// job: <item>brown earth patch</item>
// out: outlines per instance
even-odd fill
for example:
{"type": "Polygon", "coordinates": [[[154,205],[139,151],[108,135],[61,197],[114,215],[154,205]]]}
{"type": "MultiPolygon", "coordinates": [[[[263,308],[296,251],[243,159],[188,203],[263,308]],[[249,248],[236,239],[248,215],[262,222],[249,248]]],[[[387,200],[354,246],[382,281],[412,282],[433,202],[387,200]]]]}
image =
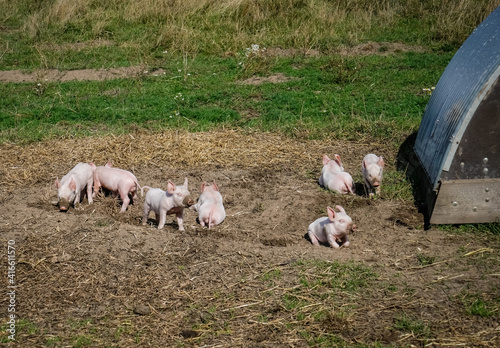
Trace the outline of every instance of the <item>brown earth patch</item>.
{"type": "Polygon", "coordinates": [[[238,84],[255,85],[259,85],[265,83],[281,83],[291,81],[297,79],[292,77],[288,77],[282,73],[278,73],[267,77],[253,76],[252,77],[242,81],[237,82],[238,84]]]}
{"type": "Polygon", "coordinates": [[[342,55],[352,56],[367,55],[387,55],[396,53],[407,52],[425,52],[427,51],[424,47],[415,45],[407,45],[402,43],[384,42],[369,42],[361,44],[351,47],[346,47],[338,49],[338,53],[342,55]]]}
{"type": "Polygon", "coordinates": [[[87,69],[63,71],[56,69],[52,69],[38,70],[32,73],[25,73],[19,70],[4,71],[0,71],[0,82],[48,82],[87,81],[99,81],[112,79],[138,77],[138,76],[147,75],[159,76],[164,74],[164,70],[160,69],[150,72],[143,67],[139,66],[135,66],[131,67],[126,67],[102,69],[87,69]]]}
{"type": "MultiPolygon", "coordinates": [[[[487,318],[468,314],[464,306],[469,294],[478,294],[486,300],[493,302],[500,286],[497,258],[500,242],[496,236],[448,233],[434,227],[423,231],[423,218],[412,203],[388,198],[382,186],[382,197],[368,200],[364,195],[342,196],[321,189],[317,183],[323,154],[339,153],[346,168],[360,184],[360,161],[368,151],[384,155],[388,170],[394,170],[397,154],[386,146],[333,141],[298,141],[271,134],[222,130],[208,133],[172,132],[47,141],[22,147],[6,144],[0,146],[0,239],[4,246],[0,250],[0,273],[7,275],[7,240],[16,241],[16,316],[37,330],[18,327],[16,343],[23,346],[74,346],[83,340],[90,346],[130,346],[309,347],[319,335],[341,337],[348,345],[435,346],[460,346],[493,347],[500,345],[498,311],[487,318]],[[109,159],[118,167],[133,171],[142,185],[165,188],[167,178],[179,183],[188,176],[191,193],[197,196],[202,181],[216,180],[224,199],[227,217],[223,223],[210,230],[201,228],[193,211],[185,211],[185,232],[178,231],[175,219],[169,216],[164,230],[141,225],[142,197],[124,213],[119,214],[119,200],[100,194],[91,206],[84,200],[78,208],[61,214],[50,202],[55,199],[54,178],[62,176],[78,162],[91,160],[100,166],[109,159]],[[308,224],[325,213],[326,205],[342,205],[359,227],[351,237],[351,247],[338,250],[313,246],[304,238],[308,224]],[[337,262],[368,267],[378,274],[369,286],[351,293],[344,281],[318,292],[323,285],[317,281],[335,282],[337,277],[324,278],[337,267],[337,262]],[[399,330],[405,317],[414,327],[399,330]],[[329,268],[317,270],[314,262],[324,262],[329,268]],[[422,265],[422,256],[435,261],[422,265]]],[[[9,298],[2,295],[0,305],[6,314],[9,298]]],[[[7,337],[4,325],[0,337],[7,337]]]]}
{"type": "MultiPolygon", "coordinates": [[[[26,82],[39,82],[46,81],[50,82],[83,81],[99,81],[111,79],[137,77],[143,75],[148,75],[157,76],[165,74],[164,70],[160,68],[149,72],[144,66],[127,67],[113,68],[72,70],[66,71],[55,69],[43,69],[28,73],[18,70],[0,71],[0,82],[9,82],[13,83],[26,82]]],[[[332,53],[350,56],[359,55],[369,55],[374,54],[385,55],[402,52],[424,52],[425,48],[418,46],[412,46],[399,43],[384,42],[380,43],[374,42],[370,42],[347,48],[341,48],[332,53]]],[[[268,57],[290,57],[300,55],[308,57],[316,57],[322,54],[317,50],[303,50],[290,48],[284,49],[277,47],[272,47],[262,51],[262,55],[268,57]]],[[[79,50],[96,47],[113,45],[113,41],[101,40],[77,43],[69,43],[61,45],[46,45],[41,47],[47,50],[79,50]]],[[[293,79],[282,74],[276,74],[268,77],[253,77],[238,83],[247,84],[280,83],[292,80],[293,79]]]]}

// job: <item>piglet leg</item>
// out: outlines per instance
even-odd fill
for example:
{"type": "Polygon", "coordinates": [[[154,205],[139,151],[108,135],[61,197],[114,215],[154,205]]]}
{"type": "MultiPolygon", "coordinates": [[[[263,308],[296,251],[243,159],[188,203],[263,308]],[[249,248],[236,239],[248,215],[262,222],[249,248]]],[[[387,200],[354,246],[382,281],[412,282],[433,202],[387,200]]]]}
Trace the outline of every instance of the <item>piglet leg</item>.
{"type": "Polygon", "coordinates": [[[176,213],[177,222],[179,227],[179,231],[185,231],[184,227],[183,226],[183,209],[181,209],[180,212],[176,213]]]}

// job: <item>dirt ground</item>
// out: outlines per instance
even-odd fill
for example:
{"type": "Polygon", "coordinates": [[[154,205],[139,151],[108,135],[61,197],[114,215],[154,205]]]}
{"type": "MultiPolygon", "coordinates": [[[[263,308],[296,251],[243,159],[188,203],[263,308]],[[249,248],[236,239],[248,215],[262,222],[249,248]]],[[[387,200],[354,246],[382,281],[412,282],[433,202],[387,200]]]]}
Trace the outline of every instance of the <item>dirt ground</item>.
{"type": "MultiPolygon", "coordinates": [[[[334,338],[324,343],[313,338],[336,336],[351,345],[434,346],[494,347],[500,345],[499,314],[480,316],[467,313],[465,303],[470,293],[477,294],[486,301],[499,298],[498,236],[450,233],[434,227],[423,229],[424,219],[413,203],[388,198],[383,187],[381,198],[371,199],[364,196],[361,184],[360,163],[365,153],[374,152],[385,156],[388,171],[395,170],[397,152],[381,144],[297,141],[273,135],[220,130],[214,133],[180,134],[174,132],[88,139],[49,141],[23,147],[7,144],[0,146],[0,199],[1,273],[5,280],[8,241],[15,241],[15,311],[18,323],[15,346],[105,346],[302,347],[313,345],[333,346],[334,338]],[[77,162],[93,160],[99,166],[110,158],[117,167],[133,171],[142,185],[165,188],[167,178],[180,185],[187,176],[191,193],[197,197],[202,182],[216,180],[223,196],[227,217],[223,223],[210,230],[200,227],[192,210],[185,211],[184,232],[180,232],[173,216],[169,216],[164,230],[157,230],[151,218],[147,227],[140,224],[143,197],[120,215],[118,200],[100,195],[91,206],[85,200],[78,209],[61,212],[51,202],[57,197],[53,181],[68,172],[77,162]],[[356,293],[332,288],[338,299],[334,304],[303,285],[304,277],[313,280],[320,275],[302,269],[300,263],[310,260],[359,264],[374,270],[377,275],[370,287],[356,293]],[[351,247],[334,250],[325,246],[315,247],[305,237],[308,224],[325,214],[327,206],[342,205],[358,226],[358,231],[351,234],[351,247]],[[341,196],[322,189],[317,185],[323,153],[340,153],[346,169],[356,180],[358,195],[341,196]],[[417,332],[417,328],[397,329],[398,320],[405,317],[415,319],[431,332],[417,332]],[[307,301],[299,310],[285,306],[283,300],[292,295],[307,301]],[[321,319],[314,317],[320,310],[329,314],[321,319]],[[141,150],[143,145],[157,150],[141,150]]],[[[0,304],[3,325],[9,302],[4,291],[0,304]]]]}

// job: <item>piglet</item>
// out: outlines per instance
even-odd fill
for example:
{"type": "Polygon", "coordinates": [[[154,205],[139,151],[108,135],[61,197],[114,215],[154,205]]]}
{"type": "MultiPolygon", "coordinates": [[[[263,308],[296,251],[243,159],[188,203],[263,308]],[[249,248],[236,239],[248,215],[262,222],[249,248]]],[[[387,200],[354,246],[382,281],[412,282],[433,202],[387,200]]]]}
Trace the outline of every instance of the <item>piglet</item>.
{"type": "Polygon", "coordinates": [[[345,172],[339,155],[337,154],[334,155],[335,159],[331,159],[325,154],[323,157],[323,166],[322,171],[320,177],[318,181],[321,186],[340,193],[343,194],[354,194],[355,188],[353,180],[349,173],[345,172]]]}
{"type": "Polygon", "coordinates": [[[142,220],[143,225],[147,225],[148,216],[150,211],[155,212],[155,218],[158,224],[158,229],[162,229],[164,227],[166,219],[166,215],[175,213],[180,231],[184,231],[183,222],[183,210],[194,203],[191,199],[189,190],[188,189],[188,180],[186,177],[183,185],[175,185],[169,180],[167,184],[167,191],[157,188],[151,188],[146,186],[143,188],[149,188],[149,190],[146,195],[144,205],[144,212],[142,220]]]}
{"type": "Polygon", "coordinates": [[[137,191],[141,188],[135,175],[128,171],[116,168],[113,168],[109,161],[105,166],[96,167],[94,171],[94,198],[101,186],[106,189],[119,194],[122,201],[122,206],[120,212],[125,212],[130,202],[132,202],[137,199],[137,191]],[[130,193],[132,195],[132,199],[128,198],[130,193]]]}
{"type": "Polygon", "coordinates": [[[348,238],[348,234],[354,227],[352,220],[341,206],[337,205],[336,207],[340,212],[335,212],[333,208],[327,206],[328,217],[323,217],[319,218],[309,225],[308,230],[308,235],[313,245],[319,245],[319,243],[327,243],[333,248],[338,249],[339,245],[338,242],[341,242],[343,246],[347,247],[350,243],[348,238]]]}
{"type": "Polygon", "coordinates": [[[383,175],[384,161],[382,156],[379,157],[374,154],[369,154],[364,157],[362,164],[362,172],[364,180],[364,185],[366,193],[371,197],[375,194],[380,195],[380,187],[383,175]]]}
{"type": "Polygon", "coordinates": [[[197,203],[189,208],[198,212],[199,216],[198,217],[199,221],[202,226],[208,225],[209,229],[214,226],[220,224],[224,220],[226,216],[225,209],[224,209],[222,196],[219,191],[217,184],[214,179],[213,184],[209,186],[204,182],[202,183],[201,188],[201,193],[197,203]]]}
{"type": "Polygon", "coordinates": [[[57,178],[55,181],[55,186],[58,191],[58,203],[60,211],[67,211],[70,205],[80,203],[80,199],[82,191],[87,190],[88,203],[90,204],[93,202],[92,197],[93,173],[93,169],[96,166],[92,163],[78,163],[69,173],[62,177],[60,182],[57,178]]]}

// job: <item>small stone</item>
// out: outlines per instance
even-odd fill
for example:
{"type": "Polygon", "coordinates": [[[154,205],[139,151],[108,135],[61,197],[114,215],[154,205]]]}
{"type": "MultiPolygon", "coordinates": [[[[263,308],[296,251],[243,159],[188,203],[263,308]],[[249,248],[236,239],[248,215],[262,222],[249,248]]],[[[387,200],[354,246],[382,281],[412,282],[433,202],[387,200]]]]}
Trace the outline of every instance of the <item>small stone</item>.
{"type": "Polygon", "coordinates": [[[136,306],[133,311],[135,314],[142,315],[149,315],[151,312],[151,310],[149,306],[140,304],[136,306]]]}

